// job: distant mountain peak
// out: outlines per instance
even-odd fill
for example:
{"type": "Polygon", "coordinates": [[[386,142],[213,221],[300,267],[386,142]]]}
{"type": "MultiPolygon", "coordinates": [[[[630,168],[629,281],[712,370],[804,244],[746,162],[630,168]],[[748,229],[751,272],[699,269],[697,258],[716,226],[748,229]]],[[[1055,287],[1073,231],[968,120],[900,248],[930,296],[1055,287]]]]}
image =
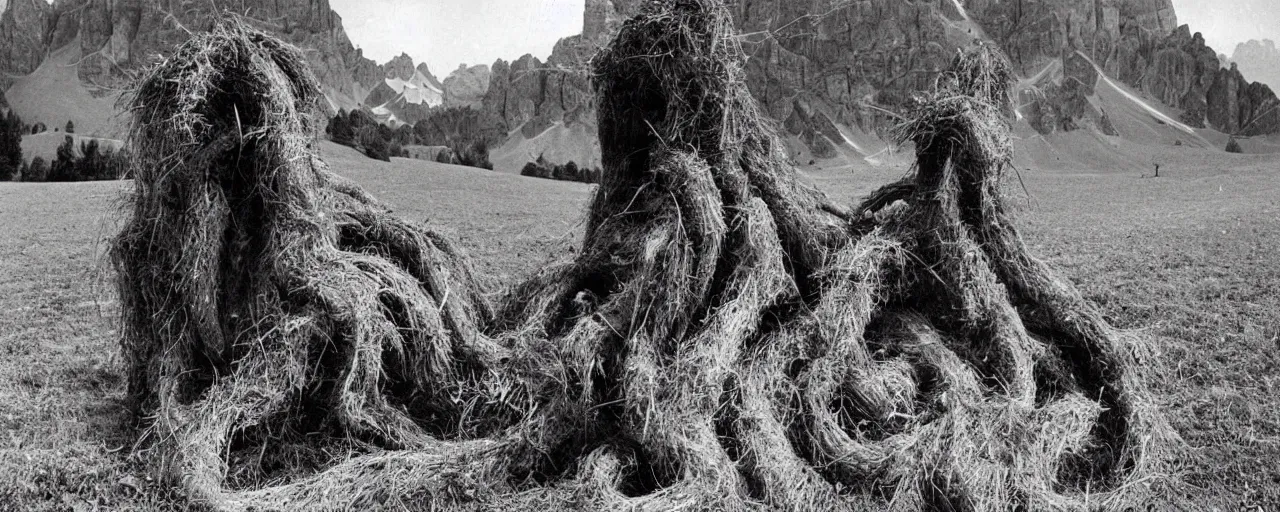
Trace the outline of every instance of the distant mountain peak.
{"type": "Polygon", "coordinates": [[[1229,60],[1232,65],[1237,65],[1239,70],[1246,75],[1269,86],[1274,91],[1280,91],[1280,51],[1273,40],[1265,39],[1261,40],[1251,40],[1247,42],[1238,44],[1229,60]]]}
{"type": "MultiPolygon", "coordinates": [[[[754,0],[728,3],[736,25],[749,58],[745,67],[748,84],[762,111],[781,124],[796,159],[876,159],[887,147],[887,132],[913,95],[931,89],[958,49],[981,40],[1003,49],[1017,72],[1019,126],[1044,136],[1082,131],[1152,143],[1213,145],[1196,131],[1209,128],[1230,136],[1280,133],[1280,102],[1273,93],[1248,82],[1242,74],[1259,76],[1242,63],[1238,70],[1226,68],[1201,35],[1180,24],[1172,0],[947,0],[928,2],[897,0],[863,0],[843,3],[754,0]]],[[[529,56],[495,63],[483,107],[502,120],[514,137],[503,152],[535,155],[554,151],[566,126],[583,126],[591,134],[596,114],[587,74],[592,53],[616,34],[626,19],[638,13],[643,0],[584,0],[583,34],[562,39],[544,64],[529,56]]]]}
{"type": "Polygon", "coordinates": [[[443,88],[445,92],[444,99],[444,105],[448,107],[464,107],[482,108],[483,100],[490,87],[491,71],[488,65],[469,66],[462,64],[443,80],[443,88]]]}
{"type": "Polygon", "coordinates": [[[418,73],[421,73],[435,89],[443,91],[444,87],[442,83],[430,70],[425,62],[418,64],[416,69],[418,73]]]}
{"type": "Polygon", "coordinates": [[[387,78],[403,80],[412,80],[416,71],[413,60],[407,53],[401,53],[400,55],[393,58],[385,64],[383,66],[387,78]]]}

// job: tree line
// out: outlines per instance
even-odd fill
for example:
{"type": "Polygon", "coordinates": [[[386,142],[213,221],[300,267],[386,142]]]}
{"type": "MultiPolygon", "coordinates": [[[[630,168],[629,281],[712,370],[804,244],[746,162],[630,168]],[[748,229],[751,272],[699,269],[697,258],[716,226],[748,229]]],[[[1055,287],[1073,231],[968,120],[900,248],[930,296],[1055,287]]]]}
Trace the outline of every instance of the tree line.
{"type": "Polygon", "coordinates": [[[369,112],[358,109],[350,111],[340,110],[329,122],[325,132],[333,142],[354,148],[373,159],[389,161],[391,157],[409,157],[405,146],[413,145],[446,147],[449,151],[442,151],[438,160],[453,164],[492,169],[493,165],[489,159],[489,147],[502,139],[506,133],[502,121],[492,114],[469,107],[433,108],[427,118],[412,125],[402,125],[394,129],[381,123],[369,112]]]}
{"type": "MultiPolygon", "coordinates": [[[[48,131],[43,123],[26,125],[17,114],[11,111],[0,117],[0,181],[11,181],[15,179],[31,182],[59,182],[109,180],[121,179],[128,174],[130,160],[126,151],[102,145],[95,139],[83,140],[77,148],[74,137],[68,134],[55,153],[55,157],[51,162],[39,155],[28,161],[24,158],[21,142],[24,134],[35,134],[48,131]]],[[[75,133],[74,124],[69,120],[65,127],[67,134],[75,133]]]]}
{"type": "Polygon", "coordinates": [[[600,183],[601,177],[601,168],[579,167],[575,162],[571,161],[561,165],[553,164],[540,154],[535,162],[528,162],[521,171],[521,176],[596,184],[600,183]]]}

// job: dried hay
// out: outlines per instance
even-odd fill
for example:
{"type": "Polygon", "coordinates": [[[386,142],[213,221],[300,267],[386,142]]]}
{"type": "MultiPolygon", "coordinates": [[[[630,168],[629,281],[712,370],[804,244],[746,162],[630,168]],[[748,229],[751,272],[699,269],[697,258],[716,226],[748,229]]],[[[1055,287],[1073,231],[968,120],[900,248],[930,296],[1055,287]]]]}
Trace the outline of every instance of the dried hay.
{"type": "Polygon", "coordinates": [[[115,245],[132,392],[151,421],[149,434],[164,475],[197,501],[225,510],[401,508],[777,509],[1117,509],[1141,501],[1174,436],[1153,409],[1141,372],[1142,342],[1118,334],[1077,291],[1028,254],[1003,207],[998,185],[1010,154],[1004,115],[1010,75],[1002,57],[985,47],[965,52],[899,133],[917,147],[917,173],[846,211],[800,180],[748,93],[730,16],[718,0],[651,1],[594,61],[605,177],[592,202],[583,250],[574,261],[549,268],[490,305],[461,252],[432,231],[395,219],[362,192],[328,172],[313,147],[320,93],[298,52],[232,20],[193,40],[144,80],[134,100],[137,186],[133,217],[115,245]]]}

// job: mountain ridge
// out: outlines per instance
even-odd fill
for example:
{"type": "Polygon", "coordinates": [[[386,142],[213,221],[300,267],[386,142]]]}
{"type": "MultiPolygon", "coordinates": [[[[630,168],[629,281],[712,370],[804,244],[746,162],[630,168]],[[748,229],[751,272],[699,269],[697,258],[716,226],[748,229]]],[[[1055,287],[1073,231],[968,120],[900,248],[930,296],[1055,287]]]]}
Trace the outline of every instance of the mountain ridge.
{"type": "MultiPolygon", "coordinates": [[[[795,154],[822,159],[849,157],[872,160],[885,151],[889,131],[913,94],[928,89],[958,48],[979,41],[1000,46],[1018,72],[1017,115],[1032,136],[1043,137],[1089,129],[1103,136],[1149,138],[1175,144],[1206,143],[1199,129],[1244,137],[1280,133],[1280,102],[1267,86],[1246,80],[1238,69],[1223,66],[1201,35],[1179,22],[1171,0],[917,0],[860,0],[833,7],[823,0],[743,0],[729,6],[748,55],[748,86],[764,111],[779,123],[795,154]],[[1162,137],[1121,133],[1109,112],[1119,110],[1144,116],[1142,130],[1160,130],[1162,137]]],[[[595,123],[589,85],[572,77],[642,4],[642,0],[586,0],[583,34],[562,40],[545,64],[529,56],[496,67],[484,106],[506,121],[514,137],[510,143],[532,157],[549,149],[533,143],[545,129],[595,123]]]]}
{"type": "MultiPolygon", "coordinates": [[[[1280,102],[1269,86],[1247,80],[1241,67],[1223,64],[1214,50],[1179,20],[1170,0],[858,0],[832,7],[827,0],[742,0],[729,6],[747,54],[748,86],[766,114],[777,122],[797,159],[875,159],[887,149],[888,132],[912,95],[929,87],[957,49],[976,42],[996,45],[1008,55],[1018,74],[1016,114],[1031,136],[1049,137],[1082,129],[1113,137],[1138,137],[1114,119],[1120,109],[1165,134],[1155,139],[1186,143],[1201,129],[1242,137],[1280,133],[1280,102]]],[[[334,109],[366,108],[388,124],[414,123],[439,106],[482,108],[503,121],[510,136],[502,152],[516,160],[549,152],[588,166],[598,164],[598,144],[588,140],[571,151],[553,147],[576,133],[594,134],[595,116],[588,61],[642,5],[642,0],[585,0],[582,33],[561,39],[545,61],[529,55],[487,66],[459,67],[442,80],[404,53],[381,65],[367,58],[351,41],[328,0],[171,0],[164,3],[142,0],[11,0],[0,19],[0,82],[20,116],[38,110],[41,117],[61,114],[35,109],[55,72],[43,67],[54,54],[73,61],[80,89],[65,94],[105,101],[80,101],[94,108],[117,95],[139,70],[196,31],[206,29],[219,11],[235,8],[261,28],[303,49],[334,109]]],[[[118,128],[95,122],[82,125],[85,132],[118,133],[118,128]]],[[[55,127],[66,120],[33,118],[55,127]]]]}
{"type": "MultiPolygon", "coordinates": [[[[239,14],[254,25],[302,49],[326,93],[332,110],[358,108],[378,85],[384,82],[389,67],[402,63],[395,60],[383,66],[365,57],[346,34],[340,17],[325,0],[274,0],[270,2],[246,2],[238,0],[171,0],[163,3],[146,0],[60,0],[51,5],[42,0],[10,0],[0,18],[0,85],[8,92],[16,83],[32,75],[52,55],[75,44],[81,56],[75,64],[80,84],[87,93],[98,97],[118,96],[140,71],[187,39],[190,33],[207,30],[222,11],[239,14]]],[[[120,127],[85,126],[84,129],[97,129],[118,136],[120,127]]],[[[439,84],[433,75],[426,81],[439,84]]],[[[33,119],[49,123],[65,121],[33,119]]]]}

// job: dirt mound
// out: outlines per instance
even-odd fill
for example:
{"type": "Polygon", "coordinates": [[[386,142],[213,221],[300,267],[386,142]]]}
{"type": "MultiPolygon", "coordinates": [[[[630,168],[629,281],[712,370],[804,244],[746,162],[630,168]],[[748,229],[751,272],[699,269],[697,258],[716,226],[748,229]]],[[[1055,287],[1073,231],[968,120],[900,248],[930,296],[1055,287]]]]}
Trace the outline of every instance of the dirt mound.
{"type": "Polygon", "coordinates": [[[132,392],[149,418],[162,473],[195,499],[223,509],[478,508],[698,509],[738,510],[761,504],[795,510],[855,508],[875,504],[902,510],[1120,507],[1140,500],[1172,437],[1143,388],[1141,341],[1118,335],[1074,289],[1027,253],[1003,208],[998,186],[1008,160],[1008,67],[1001,57],[981,47],[962,55],[900,133],[917,147],[917,173],[847,210],[801,180],[748,92],[731,17],[719,0],[670,0],[649,3],[593,62],[604,176],[590,207],[583,248],[574,260],[547,269],[490,304],[462,254],[437,233],[392,217],[364,193],[327,172],[314,149],[320,91],[298,52],[233,21],[194,39],[146,78],[135,100],[136,190],[133,218],[115,244],[132,392]]]}

